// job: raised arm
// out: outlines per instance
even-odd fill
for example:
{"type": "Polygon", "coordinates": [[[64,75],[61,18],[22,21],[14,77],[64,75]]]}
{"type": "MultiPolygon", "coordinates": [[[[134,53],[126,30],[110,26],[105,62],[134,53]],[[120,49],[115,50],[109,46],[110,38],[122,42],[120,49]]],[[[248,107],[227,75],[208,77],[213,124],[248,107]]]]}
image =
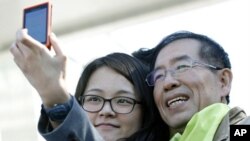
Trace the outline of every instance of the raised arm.
{"type": "Polygon", "coordinates": [[[52,45],[52,49],[56,52],[54,56],[52,56],[50,51],[43,45],[28,35],[26,29],[24,29],[17,31],[16,38],[9,51],[13,54],[15,63],[16,63],[30,83],[37,91],[42,101],[45,108],[52,108],[56,104],[62,104],[67,102],[71,99],[74,102],[67,116],[63,122],[57,122],[51,121],[48,117],[43,114],[41,116],[38,127],[39,131],[44,138],[49,141],[58,141],[56,140],[65,141],[73,140],[86,141],[101,141],[102,137],[97,132],[89,121],[89,120],[86,114],[81,108],[74,97],[71,97],[67,90],[65,77],[66,73],[66,57],[61,50],[57,39],[55,35],[51,33],[50,40],[52,45]],[[50,132],[47,128],[48,122],[55,129],[50,132]]]}

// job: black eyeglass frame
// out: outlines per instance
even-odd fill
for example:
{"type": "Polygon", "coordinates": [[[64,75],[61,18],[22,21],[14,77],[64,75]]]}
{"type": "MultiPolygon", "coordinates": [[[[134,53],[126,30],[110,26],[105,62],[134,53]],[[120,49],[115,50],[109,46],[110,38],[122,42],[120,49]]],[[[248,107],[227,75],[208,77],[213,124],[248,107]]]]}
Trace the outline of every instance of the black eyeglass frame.
{"type": "Polygon", "coordinates": [[[84,96],[80,96],[78,100],[79,100],[82,108],[86,111],[92,113],[96,113],[100,112],[103,108],[106,102],[109,102],[110,108],[111,106],[112,111],[118,114],[128,114],[132,112],[133,111],[136,104],[141,104],[143,103],[132,98],[123,96],[119,96],[108,99],[106,99],[100,96],[96,95],[82,95],[84,96]],[[129,99],[133,101],[132,107],[130,111],[125,113],[118,112],[115,110],[114,109],[111,101],[114,99],[118,99],[116,98],[125,98],[129,99]],[[103,103],[100,109],[99,110],[91,111],[84,108],[84,99],[88,96],[95,96],[101,98],[103,101],[103,103]]]}

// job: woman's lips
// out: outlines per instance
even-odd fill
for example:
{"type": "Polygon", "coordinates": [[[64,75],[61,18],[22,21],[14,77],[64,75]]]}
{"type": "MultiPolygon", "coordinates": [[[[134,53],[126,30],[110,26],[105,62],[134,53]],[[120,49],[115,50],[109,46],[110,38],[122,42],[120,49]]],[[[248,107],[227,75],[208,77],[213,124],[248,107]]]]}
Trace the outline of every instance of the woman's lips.
{"type": "Polygon", "coordinates": [[[108,129],[119,128],[119,126],[114,124],[108,123],[99,123],[101,124],[96,124],[95,127],[102,129],[108,129]]]}

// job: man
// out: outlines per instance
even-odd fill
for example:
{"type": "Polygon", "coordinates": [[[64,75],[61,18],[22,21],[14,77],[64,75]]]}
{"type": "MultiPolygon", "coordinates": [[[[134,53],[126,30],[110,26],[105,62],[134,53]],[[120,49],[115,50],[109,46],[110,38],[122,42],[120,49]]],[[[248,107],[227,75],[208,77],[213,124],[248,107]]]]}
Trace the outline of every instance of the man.
{"type": "Polygon", "coordinates": [[[227,105],[229,102],[229,95],[231,87],[232,78],[231,65],[228,55],[220,45],[208,37],[203,35],[193,33],[191,32],[184,31],[171,34],[162,40],[155,48],[148,50],[142,49],[132,54],[144,62],[148,63],[153,71],[147,76],[146,80],[149,86],[154,86],[154,99],[161,116],[165,123],[169,125],[171,140],[191,140],[212,140],[217,141],[226,140],[230,140],[229,129],[229,125],[238,124],[250,124],[250,117],[247,117],[244,111],[237,107],[230,109],[227,105]]]}

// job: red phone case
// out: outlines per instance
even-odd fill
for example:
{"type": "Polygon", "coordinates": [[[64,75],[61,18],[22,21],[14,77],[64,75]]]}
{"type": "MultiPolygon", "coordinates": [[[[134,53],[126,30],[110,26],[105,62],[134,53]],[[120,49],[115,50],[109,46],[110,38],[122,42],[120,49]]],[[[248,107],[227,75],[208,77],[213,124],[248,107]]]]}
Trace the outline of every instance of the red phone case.
{"type": "Polygon", "coordinates": [[[49,50],[51,45],[49,37],[51,32],[52,18],[51,20],[52,16],[52,5],[50,1],[49,1],[47,2],[46,2],[38,4],[24,8],[23,13],[23,28],[25,28],[25,11],[27,11],[33,9],[38,8],[42,6],[46,5],[48,6],[47,10],[48,8],[47,15],[47,29],[46,33],[47,33],[46,37],[46,41],[45,45],[49,50]]]}

